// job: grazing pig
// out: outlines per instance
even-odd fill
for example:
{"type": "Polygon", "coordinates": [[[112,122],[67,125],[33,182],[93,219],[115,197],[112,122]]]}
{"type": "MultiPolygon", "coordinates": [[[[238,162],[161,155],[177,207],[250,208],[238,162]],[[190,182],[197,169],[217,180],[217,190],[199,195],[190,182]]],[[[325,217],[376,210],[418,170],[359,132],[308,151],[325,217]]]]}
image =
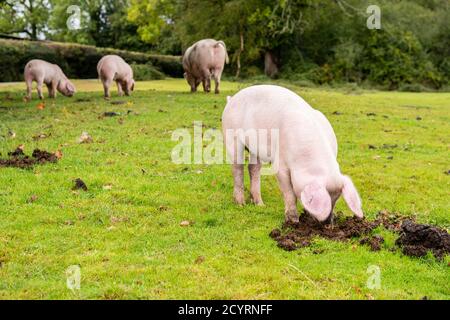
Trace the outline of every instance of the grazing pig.
{"type": "Polygon", "coordinates": [[[260,190],[260,178],[261,162],[271,162],[276,171],[279,185],[284,197],[286,222],[295,223],[299,221],[296,205],[299,198],[305,210],[319,221],[331,219],[334,206],[341,193],[352,212],[358,217],[363,217],[360,197],[350,178],[341,174],[337,159],[337,143],[333,129],[324,115],[310,106],[299,96],[286,88],[270,85],[260,85],[245,88],[229,99],[222,116],[224,141],[232,162],[234,181],[234,199],[239,204],[244,204],[244,169],[243,160],[244,148],[250,152],[249,172],[251,185],[250,189],[252,200],[257,205],[263,205],[260,190]],[[250,139],[251,133],[257,131],[257,139],[250,139]]]}
{"type": "Polygon", "coordinates": [[[134,87],[135,82],[133,78],[133,71],[129,64],[124,61],[120,56],[114,55],[107,55],[102,57],[98,63],[97,68],[98,74],[103,84],[104,90],[104,94],[105,98],[110,99],[110,93],[109,89],[112,82],[116,81],[119,96],[122,96],[125,91],[125,95],[129,96],[134,87]]]}
{"type": "Polygon", "coordinates": [[[43,99],[42,86],[45,83],[48,89],[50,99],[51,98],[56,98],[56,90],[57,90],[64,95],[70,97],[76,92],[75,87],[65,75],[58,65],[49,63],[43,60],[33,59],[27,63],[24,69],[24,77],[27,88],[26,100],[31,100],[32,90],[32,82],[37,81],[37,91],[40,99],[43,99]]]}
{"type": "Polygon", "coordinates": [[[201,82],[205,92],[210,92],[211,81],[211,77],[215,80],[215,93],[218,94],[219,90],[220,82],[225,63],[229,64],[229,60],[225,44],[223,41],[217,41],[213,39],[205,39],[197,42],[187,49],[183,57],[182,63],[185,73],[184,75],[188,83],[191,87],[191,92],[196,92],[198,86],[201,82]]]}

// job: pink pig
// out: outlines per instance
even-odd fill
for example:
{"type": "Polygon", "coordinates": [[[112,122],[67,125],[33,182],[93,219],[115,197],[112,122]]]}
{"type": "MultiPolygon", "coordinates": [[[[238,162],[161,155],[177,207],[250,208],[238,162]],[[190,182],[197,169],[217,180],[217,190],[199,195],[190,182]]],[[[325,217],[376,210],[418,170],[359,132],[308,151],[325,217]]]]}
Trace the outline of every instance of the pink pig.
{"type": "Polygon", "coordinates": [[[35,59],[27,63],[24,70],[24,77],[27,87],[27,92],[26,99],[31,101],[32,87],[32,82],[36,80],[38,94],[40,99],[43,99],[42,86],[45,83],[48,89],[50,98],[56,98],[56,90],[57,90],[64,95],[70,97],[76,92],[75,87],[65,75],[58,65],[49,63],[43,60],[35,59]]]}
{"type": "Polygon", "coordinates": [[[104,94],[105,98],[110,98],[110,93],[109,88],[112,82],[116,80],[119,96],[122,96],[124,91],[127,96],[134,90],[134,86],[135,82],[133,78],[133,71],[129,64],[124,61],[120,56],[114,55],[107,55],[102,57],[98,63],[97,68],[98,74],[103,84],[104,90],[104,94]]]}
{"type": "Polygon", "coordinates": [[[360,197],[350,178],[341,174],[337,158],[337,143],[333,129],[324,115],[310,106],[300,96],[285,88],[272,85],[259,85],[245,88],[229,99],[222,116],[222,121],[225,144],[232,162],[234,181],[234,199],[239,204],[244,204],[244,166],[241,158],[246,148],[250,154],[249,170],[251,183],[250,191],[253,203],[263,205],[260,190],[260,178],[261,162],[270,162],[275,167],[279,185],[284,197],[285,209],[285,221],[296,224],[299,220],[296,204],[298,199],[302,202],[304,209],[320,222],[332,218],[332,212],[336,202],[342,194],[351,211],[358,217],[363,218],[360,197]],[[251,130],[261,132],[266,135],[252,141],[246,134],[237,134],[237,132],[251,132],[251,130]],[[277,136],[269,136],[273,132],[277,132],[277,136]],[[269,153],[268,150],[277,150],[269,153]]]}

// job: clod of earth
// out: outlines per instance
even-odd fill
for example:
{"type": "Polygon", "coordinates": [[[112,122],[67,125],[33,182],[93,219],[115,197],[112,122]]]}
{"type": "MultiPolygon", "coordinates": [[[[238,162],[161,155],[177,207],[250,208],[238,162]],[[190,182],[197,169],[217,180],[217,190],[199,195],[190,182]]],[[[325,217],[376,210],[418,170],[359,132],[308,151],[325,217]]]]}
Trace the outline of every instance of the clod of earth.
{"type": "Polygon", "coordinates": [[[87,186],[84,181],[79,178],[78,178],[74,180],[75,186],[74,184],[73,190],[80,190],[80,189],[84,191],[86,191],[88,190],[87,186]]]}
{"type": "Polygon", "coordinates": [[[117,101],[111,101],[110,103],[113,105],[118,105],[125,104],[128,102],[119,100],[117,101]]]}
{"type": "Polygon", "coordinates": [[[104,112],[103,115],[105,117],[109,117],[120,116],[121,114],[117,112],[104,112]]]}
{"type": "Polygon", "coordinates": [[[411,256],[420,257],[426,255],[428,251],[431,251],[436,258],[442,259],[444,255],[450,253],[450,236],[446,230],[430,225],[418,224],[410,220],[404,220],[401,226],[401,230],[400,237],[396,240],[396,244],[401,247],[404,254],[411,256]]]}
{"type": "Polygon", "coordinates": [[[445,255],[450,253],[450,236],[447,231],[438,227],[428,225],[418,224],[409,219],[384,210],[379,212],[377,217],[374,221],[370,221],[353,217],[339,220],[333,224],[324,224],[317,221],[305,212],[300,217],[300,221],[295,224],[284,224],[281,229],[273,229],[270,234],[270,237],[277,241],[279,247],[288,251],[296,250],[296,249],[309,246],[313,238],[317,236],[332,240],[341,241],[345,241],[352,238],[364,237],[359,242],[364,245],[368,244],[372,251],[380,251],[384,242],[384,238],[379,235],[371,235],[372,231],[379,226],[383,225],[385,229],[401,234],[396,241],[396,245],[401,248],[404,254],[410,256],[418,257],[426,255],[428,251],[432,252],[436,258],[441,259],[445,255]]]}
{"type": "Polygon", "coordinates": [[[13,151],[8,153],[9,159],[0,159],[0,167],[5,167],[28,168],[32,167],[38,164],[53,163],[57,163],[58,159],[57,155],[43,150],[35,149],[32,154],[31,157],[26,155],[24,152],[23,146],[19,146],[13,151]]]}
{"type": "Polygon", "coordinates": [[[364,244],[362,245],[368,244],[370,247],[372,251],[377,251],[381,250],[381,247],[384,242],[384,238],[382,236],[378,235],[373,235],[375,236],[371,236],[363,238],[360,240],[360,244],[364,244]]]}

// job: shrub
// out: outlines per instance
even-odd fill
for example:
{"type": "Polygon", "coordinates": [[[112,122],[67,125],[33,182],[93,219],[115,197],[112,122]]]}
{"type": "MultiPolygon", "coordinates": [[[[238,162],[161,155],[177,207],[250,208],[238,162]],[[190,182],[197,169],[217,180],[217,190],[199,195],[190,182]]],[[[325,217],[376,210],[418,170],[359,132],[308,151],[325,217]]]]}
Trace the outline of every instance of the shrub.
{"type": "Polygon", "coordinates": [[[165,77],[163,73],[156,69],[153,65],[149,64],[140,64],[132,63],[131,66],[133,70],[134,75],[134,79],[138,81],[153,80],[157,80],[164,79],[165,77]]]}
{"type": "MultiPolygon", "coordinates": [[[[19,81],[23,79],[23,69],[26,63],[32,59],[42,59],[59,65],[69,78],[98,78],[96,67],[98,62],[102,56],[109,54],[115,54],[119,55],[131,64],[146,65],[153,66],[154,70],[172,77],[182,77],[183,71],[180,57],[159,55],[150,54],[105,48],[99,48],[92,46],[51,42],[39,42],[0,39],[0,81],[19,81]]],[[[154,71],[152,76],[157,76],[154,71]]]]}

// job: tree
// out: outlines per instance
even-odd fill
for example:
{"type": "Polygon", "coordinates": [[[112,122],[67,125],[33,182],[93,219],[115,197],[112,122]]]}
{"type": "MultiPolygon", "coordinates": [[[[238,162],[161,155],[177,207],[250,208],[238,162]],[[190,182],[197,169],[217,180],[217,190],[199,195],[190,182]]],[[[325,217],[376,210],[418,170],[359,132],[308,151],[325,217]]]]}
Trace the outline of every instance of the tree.
{"type": "Polygon", "coordinates": [[[76,5],[79,7],[79,28],[71,29],[67,27],[67,20],[73,13],[66,10],[75,2],[72,0],[53,0],[54,6],[52,18],[50,21],[50,28],[52,32],[51,38],[57,40],[91,44],[103,47],[113,47],[131,50],[144,50],[149,48],[136,34],[138,26],[127,20],[128,0],[85,0],[76,5]]]}
{"type": "Polygon", "coordinates": [[[0,7],[0,32],[7,34],[20,36],[25,35],[32,40],[36,40],[41,37],[45,37],[45,32],[47,31],[46,24],[49,17],[49,12],[51,5],[48,0],[4,0],[0,7]]]}

